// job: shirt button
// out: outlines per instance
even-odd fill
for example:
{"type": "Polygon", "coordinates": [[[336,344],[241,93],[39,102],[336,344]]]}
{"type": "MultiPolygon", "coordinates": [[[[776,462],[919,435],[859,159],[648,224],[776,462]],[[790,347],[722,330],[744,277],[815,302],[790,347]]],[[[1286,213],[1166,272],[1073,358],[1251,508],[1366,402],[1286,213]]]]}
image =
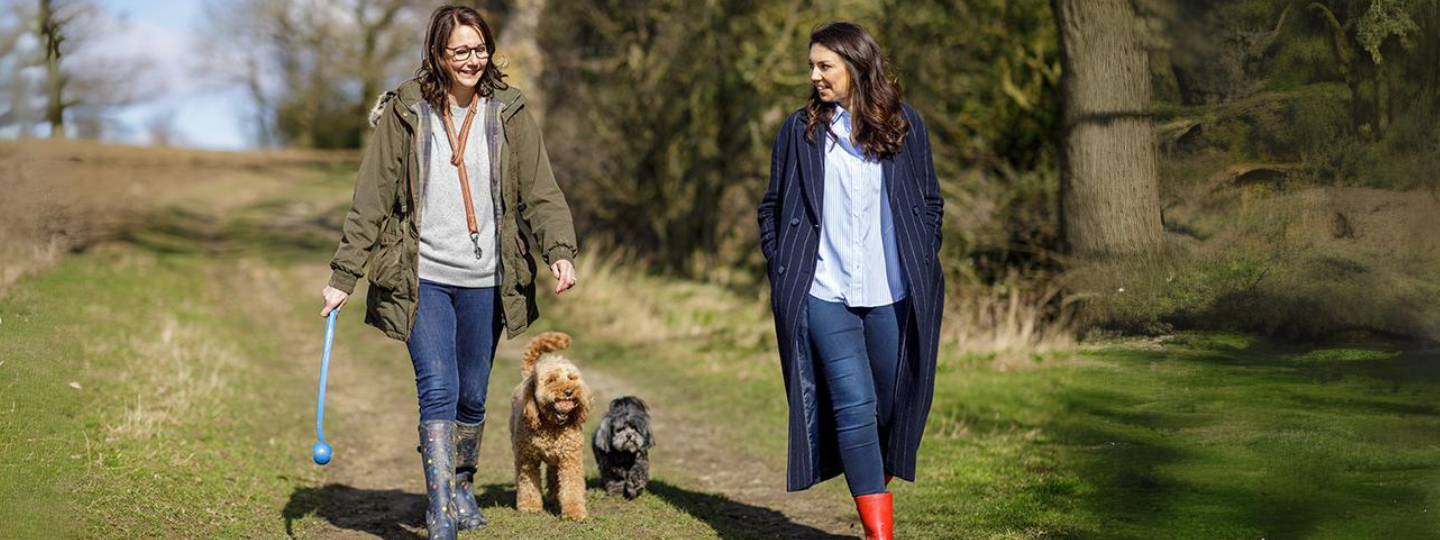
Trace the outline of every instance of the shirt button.
{"type": "Polygon", "coordinates": [[[797,226],[800,222],[799,218],[797,216],[796,218],[792,218],[791,223],[790,221],[791,226],[797,226]]]}

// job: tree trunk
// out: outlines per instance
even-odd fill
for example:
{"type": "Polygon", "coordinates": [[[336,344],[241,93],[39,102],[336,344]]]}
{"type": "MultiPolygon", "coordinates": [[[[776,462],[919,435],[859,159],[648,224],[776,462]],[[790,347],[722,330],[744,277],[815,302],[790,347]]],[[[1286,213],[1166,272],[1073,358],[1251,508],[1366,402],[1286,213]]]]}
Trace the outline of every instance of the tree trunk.
{"type": "Polygon", "coordinates": [[[543,125],[544,101],[543,89],[540,83],[545,68],[544,55],[538,43],[539,23],[546,6],[547,0],[516,0],[512,5],[496,39],[508,63],[505,70],[508,82],[520,88],[525,94],[527,105],[538,124],[543,125]]]}
{"type": "Polygon", "coordinates": [[[1151,87],[1149,61],[1139,33],[1140,22],[1128,0],[1052,0],[1061,42],[1063,126],[1061,192],[1061,234],[1070,253],[1081,256],[1108,256],[1150,252],[1159,247],[1162,228],[1158,196],[1155,138],[1149,112],[1151,87]]]}
{"type": "MultiPolygon", "coordinates": [[[[369,9],[370,4],[358,4],[353,15],[362,34],[360,38],[360,59],[362,68],[357,72],[361,85],[361,94],[356,106],[354,118],[367,119],[370,112],[379,95],[385,91],[386,72],[381,66],[386,66],[392,59],[393,52],[388,47],[382,48],[381,42],[406,7],[407,1],[391,1],[374,6],[380,12],[371,19],[369,9]]],[[[365,123],[359,123],[359,148],[367,148],[374,133],[365,123]]]]}
{"type": "Polygon", "coordinates": [[[63,40],[62,29],[50,0],[40,0],[37,15],[37,21],[41,36],[46,72],[46,121],[51,125],[51,138],[65,138],[64,119],[64,91],[65,77],[61,70],[60,61],[60,45],[63,40]]]}

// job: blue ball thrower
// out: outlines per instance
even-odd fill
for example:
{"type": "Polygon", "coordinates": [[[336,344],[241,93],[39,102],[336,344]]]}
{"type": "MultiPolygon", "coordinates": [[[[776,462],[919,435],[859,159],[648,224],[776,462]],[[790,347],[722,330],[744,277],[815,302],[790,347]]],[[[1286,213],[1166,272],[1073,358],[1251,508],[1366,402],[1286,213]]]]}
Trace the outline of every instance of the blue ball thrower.
{"type": "Polygon", "coordinates": [[[329,463],[332,457],[332,448],[325,440],[323,429],[323,415],[328,372],[336,320],[339,309],[337,308],[330,311],[328,315],[325,336],[323,357],[319,381],[319,386],[316,410],[316,434],[319,441],[312,446],[313,459],[316,464],[323,465],[329,463]]]}

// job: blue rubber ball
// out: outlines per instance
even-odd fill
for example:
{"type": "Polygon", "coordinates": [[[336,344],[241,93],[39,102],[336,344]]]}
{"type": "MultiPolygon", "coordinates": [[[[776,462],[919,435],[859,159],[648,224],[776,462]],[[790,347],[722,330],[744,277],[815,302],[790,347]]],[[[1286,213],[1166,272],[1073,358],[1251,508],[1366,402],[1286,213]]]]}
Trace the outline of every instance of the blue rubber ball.
{"type": "Polygon", "coordinates": [[[324,465],[330,462],[332,455],[332,448],[326,443],[322,442],[318,442],[312,446],[313,459],[316,464],[324,465]]]}

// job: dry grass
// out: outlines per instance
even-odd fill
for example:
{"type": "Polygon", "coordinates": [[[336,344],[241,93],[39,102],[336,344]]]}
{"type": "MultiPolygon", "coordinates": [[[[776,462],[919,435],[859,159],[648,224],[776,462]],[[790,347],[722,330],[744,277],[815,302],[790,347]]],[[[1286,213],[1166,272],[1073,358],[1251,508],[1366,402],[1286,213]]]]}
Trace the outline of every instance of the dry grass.
{"type": "Polygon", "coordinates": [[[105,422],[106,440],[141,440],[164,434],[167,429],[186,424],[206,404],[223,398],[227,389],[225,372],[241,363],[241,356],[233,346],[206,335],[198,325],[181,321],[172,314],[166,314],[152,325],[152,331],[126,337],[123,343],[105,342],[86,342],[86,355],[124,355],[128,357],[127,369],[119,373],[116,385],[127,388],[139,388],[132,401],[127,396],[121,417],[105,422]]]}
{"type": "MultiPolygon", "coordinates": [[[[572,316],[566,320],[583,322],[585,334],[624,341],[662,341],[720,333],[734,344],[759,348],[775,342],[767,305],[763,298],[744,298],[717,285],[645,275],[635,271],[630,254],[618,249],[596,253],[595,248],[576,262],[582,276],[580,286],[565,294],[575,296],[562,304],[572,316]]],[[[554,283],[543,277],[538,279],[542,291],[554,283]]],[[[549,274],[542,267],[541,274],[549,274]]]]}
{"type": "MultiPolygon", "coordinates": [[[[584,333],[624,341],[663,341],[711,335],[723,338],[731,346],[767,352],[768,360],[776,344],[768,301],[763,292],[751,297],[711,284],[640,275],[627,262],[632,258],[621,249],[596,254],[592,249],[579,263],[583,281],[569,301],[557,304],[567,311],[567,322],[585,324],[584,333]]],[[[941,357],[952,358],[981,356],[991,359],[996,369],[1005,370],[1036,366],[1036,360],[1076,348],[1074,308],[1062,298],[1064,288],[1057,282],[1023,283],[1017,273],[1001,285],[989,288],[963,287],[951,291],[942,328],[942,346],[960,354],[943,353],[941,357]]],[[[542,278],[542,288],[550,283],[542,278]]]]}
{"type": "Polygon", "coordinates": [[[1065,296],[1065,288],[1054,280],[1026,281],[1017,273],[1012,273],[1004,282],[990,287],[967,287],[953,293],[947,301],[945,319],[942,329],[942,346],[950,346],[960,353],[956,356],[942,355],[949,358],[981,356],[990,358],[995,368],[1002,371],[1038,366],[1036,359],[1075,349],[1077,330],[1074,305],[1065,296]]]}
{"type": "Polygon", "coordinates": [[[1440,227],[1440,198],[1430,191],[1397,192],[1366,188],[1298,188],[1257,183],[1196,194],[1165,213],[1172,243],[1162,257],[1102,261],[1072,268],[1068,280],[1087,296],[1083,322],[1127,333],[1154,335],[1195,328],[1255,332],[1298,340],[1325,340],[1354,330],[1440,341],[1440,236],[1429,233],[1440,227]]]}
{"type": "Polygon", "coordinates": [[[0,297],[4,296],[7,286],[23,276],[48,268],[62,255],[123,234],[125,228],[147,212],[166,205],[188,205],[201,198],[208,203],[239,205],[252,200],[251,194],[292,176],[292,168],[351,163],[356,159],[355,153],[295,151],[238,153],[108,145],[84,141],[29,140],[0,142],[0,227],[0,297]]]}

